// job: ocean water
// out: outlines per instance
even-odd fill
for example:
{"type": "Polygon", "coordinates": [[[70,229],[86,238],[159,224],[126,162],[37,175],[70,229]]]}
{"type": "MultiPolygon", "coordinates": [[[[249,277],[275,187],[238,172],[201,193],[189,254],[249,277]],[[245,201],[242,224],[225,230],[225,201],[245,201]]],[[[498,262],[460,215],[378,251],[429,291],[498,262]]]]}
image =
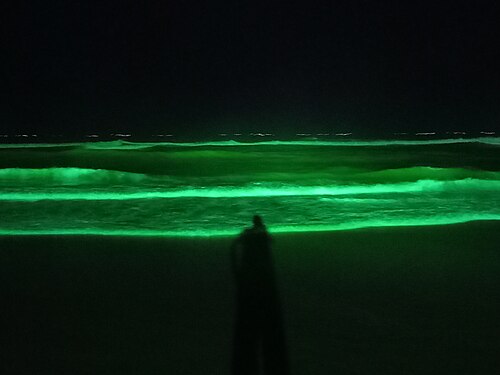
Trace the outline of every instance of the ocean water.
{"type": "Polygon", "coordinates": [[[139,143],[119,141],[54,144],[0,144],[0,235],[77,234],[204,236],[234,234],[250,223],[253,214],[261,214],[272,232],[312,231],[407,225],[434,225],[479,220],[500,220],[500,138],[474,138],[474,139],[343,141],[277,141],[242,143],[234,141],[191,143],[139,143]]]}

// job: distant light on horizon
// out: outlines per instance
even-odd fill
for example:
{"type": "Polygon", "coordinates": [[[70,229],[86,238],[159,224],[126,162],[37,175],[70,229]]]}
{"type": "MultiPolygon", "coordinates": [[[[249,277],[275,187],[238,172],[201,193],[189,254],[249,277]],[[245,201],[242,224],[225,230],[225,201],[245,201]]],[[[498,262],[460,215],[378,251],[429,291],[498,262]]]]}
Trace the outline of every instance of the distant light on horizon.
{"type": "Polygon", "coordinates": [[[415,133],[415,135],[417,135],[421,136],[421,135],[425,136],[432,135],[436,135],[436,132],[421,132],[419,133],[415,133]]]}

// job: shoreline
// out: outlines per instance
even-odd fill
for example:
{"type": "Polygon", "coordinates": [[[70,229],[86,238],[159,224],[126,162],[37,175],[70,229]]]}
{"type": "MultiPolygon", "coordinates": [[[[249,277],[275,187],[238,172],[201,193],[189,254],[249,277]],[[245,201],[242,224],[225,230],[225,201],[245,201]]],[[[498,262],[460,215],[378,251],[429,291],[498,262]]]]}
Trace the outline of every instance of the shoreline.
{"type": "MultiPolygon", "coordinates": [[[[178,239],[219,239],[230,238],[238,235],[245,228],[242,226],[241,230],[233,231],[222,231],[211,234],[206,234],[206,231],[188,231],[188,233],[150,230],[125,231],[115,230],[106,231],[92,230],[33,231],[15,230],[4,230],[0,229],[0,237],[98,237],[155,238],[178,239]]],[[[285,236],[297,234],[311,235],[344,232],[357,233],[367,230],[376,230],[381,229],[390,230],[393,228],[416,228],[441,227],[467,225],[480,225],[472,223],[485,223],[485,225],[492,225],[497,222],[500,226],[500,219],[479,219],[463,220],[447,222],[443,220],[430,221],[424,224],[418,219],[396,224],[392,223],[373,225],[355,224],[342,226],[342,225],[333,227],[328,225],[312,227],[303,227],[295,228],[285,227],[276,229],[270,228],[269,233],[274,236],[285,236]]]]}

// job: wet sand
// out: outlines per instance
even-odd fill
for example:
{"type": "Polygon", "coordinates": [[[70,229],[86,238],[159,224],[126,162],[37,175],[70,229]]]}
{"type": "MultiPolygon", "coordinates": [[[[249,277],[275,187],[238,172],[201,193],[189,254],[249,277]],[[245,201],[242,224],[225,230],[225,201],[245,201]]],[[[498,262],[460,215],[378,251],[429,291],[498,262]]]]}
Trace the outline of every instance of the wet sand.
{"type": "MultiPolygon", "coordinates": [[[[417,227],[376,228],[333,232],[274,235],[274,258],[282,304],[292,374],[492,374],[498,370],[500,298],[500,222],[474,222],[457,225],[417,227]]],[[[235,306],[234,296],[235,288],[230,267],[229,246],[232,238],[160,238],[77,236],[10,237],[0,237],[0,271],[3,306],[2,333],[8,343],[3,362],[4,374],[41,373],[136,374],[229,374],[235,306]]]]}

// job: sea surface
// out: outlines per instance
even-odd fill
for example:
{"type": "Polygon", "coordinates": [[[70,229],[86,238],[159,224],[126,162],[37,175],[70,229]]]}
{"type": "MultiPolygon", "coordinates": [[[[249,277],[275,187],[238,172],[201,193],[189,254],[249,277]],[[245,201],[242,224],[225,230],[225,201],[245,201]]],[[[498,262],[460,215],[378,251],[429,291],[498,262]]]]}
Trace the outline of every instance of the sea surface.
{"type": "Polygon", "coordinates": [[[123,141],[32,144],[0,144],[0,235],[79,234],[201,236],[234,234],[250,223],[252,215],[260,213],[272,232],[314,231],[409,225],[435,225],[480,220],[500,220],[500,138],[487,137],[467,139],[338,141],[315,140],[250,142],[222,141],[192,143],[123,141]]]}

